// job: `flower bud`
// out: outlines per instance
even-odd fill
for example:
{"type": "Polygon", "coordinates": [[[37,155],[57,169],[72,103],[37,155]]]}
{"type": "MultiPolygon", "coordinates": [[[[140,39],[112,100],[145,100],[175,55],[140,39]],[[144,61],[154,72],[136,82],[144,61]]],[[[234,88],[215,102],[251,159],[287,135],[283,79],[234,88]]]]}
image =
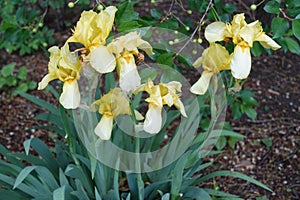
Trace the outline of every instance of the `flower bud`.
{"type": "Polygon", "coordinates": [[[192,10],[187,10],[188,15],[189,14],[192,14],[192,10]]]}
{"type": "Polygon", "coordinates": [[[68,5],[69,8],[73,8],[75,6],[74,2],[69,2],[68,5]]]}
{"type": "Polygon", "coordinates": [[[253,12],[254,11],[257,9],[257,5],[253,4],[250,6],[250,8],[253,12]]]}
{"type": "Polygon", "coordinates": [[[103,5],[99,4],[97,7],[97,11],[98,10],[100,11],[104,9],[103,5]]]}

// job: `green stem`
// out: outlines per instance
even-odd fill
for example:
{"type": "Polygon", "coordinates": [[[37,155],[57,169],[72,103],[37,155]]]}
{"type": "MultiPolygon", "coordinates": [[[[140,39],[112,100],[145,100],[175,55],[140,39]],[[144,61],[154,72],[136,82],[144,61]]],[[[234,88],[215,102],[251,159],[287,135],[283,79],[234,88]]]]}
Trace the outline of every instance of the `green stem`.
{"type": "MultiPolygon", "coordinates": [[[[135,134],[135,127],[133,127],[134,134],[133,134],[135,137],[135,147],[136,159],[135,166],[136,174],[136,178],[138,189],[138,196],[139,200],[143,200],[144,187],[144,183],[142,179],[141,173],[141,169],[140,152],[140,138],[136,136],[139,136],[135,134]]],[[[134,120],[135,125],[138,124],[138,120],[136,118],[134,111],[133,105],[131,104],[130,103],[131,115],[133,122],[134,120]]]]}

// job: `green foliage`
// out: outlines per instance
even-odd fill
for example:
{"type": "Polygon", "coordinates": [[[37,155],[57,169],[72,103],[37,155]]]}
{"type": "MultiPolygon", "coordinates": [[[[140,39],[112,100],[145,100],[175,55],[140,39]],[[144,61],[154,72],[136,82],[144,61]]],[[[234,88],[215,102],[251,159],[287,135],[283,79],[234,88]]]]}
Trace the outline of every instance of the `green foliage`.
{"type": "Polygon", "coordinates": [[[37,85],[35,81],[32,81],[28,80],[27,75],[27,68],[24,66],[19,68],[17,72],[18,73],[14,73],[15,69],[15,64],[11,63],[2,67],[0,71],[0,90],[3,90],[9,92],[13,95],[17,95],[20,92],[25,92],[36,89],[37,85]]]}
{"type": "MultiPolygon", "coordinates": [[[[272,0],[267,2],[263,8],[266,13],[278,15],[272,19],[271,28],[272,33],[273,31],[273,37],[282,47],[285,52],[289,51],[295,54],[300,55],[300,48],[299,43],[300,37],[300,20],[299,22],[300,14],[299,16],[300,10],[300,0],[292,1],[286,1],[283,3],[277,0],[272,0]]],[[[268,23],[263,26],[268,26],[268,23]]]]}
{"type": "Polygon", "coordinates": [[[256,119],[257,115],[255,108],[258,104],[257,100],[254,97],[254,95],[252,91],[246,89],[242,89],[237,93],[228,93],[227,99],[228,97],[228,102],[230,106],[232,113],[233,119],[240,119],[244,113],[245,114],[250,118],[253,119],[256,119]]]}
{"type": "MultiPolygon", "coordinates": [[[[9,53],[16,51],[18,51],[20,55],[31,53],[36,50],[40,48],[44,48],[48,46],[48,44],[53,42],[53,31],[48,28],[44,26],[43,21],[45,13],[37,6],[36,2],[33,1],[25,3],[23,0],[14,0],[12,1],[4,0],[0,2],[0,14],[1,18],[0,31],[0,49],[5,49],[9,53]]],[[[46,7],[43,8],[46,10],[46,7]]]]}

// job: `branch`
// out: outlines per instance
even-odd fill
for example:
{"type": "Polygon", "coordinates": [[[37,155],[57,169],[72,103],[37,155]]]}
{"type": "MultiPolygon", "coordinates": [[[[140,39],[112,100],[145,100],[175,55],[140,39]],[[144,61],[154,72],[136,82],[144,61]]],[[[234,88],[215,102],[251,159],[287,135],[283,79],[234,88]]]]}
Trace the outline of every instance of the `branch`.
{"type": "Polygon", "coordinates": [[[210,0],[206,8],[205,12],[199,21],[198,25],[197,26],[194,30],[191,36],[190,37],[182,47],[175,55],[173,58],[176,58],[183,50],[186,46],[190,43],[197,32],[197,31],[201,26],[212,4],[212,0],[210,0]]]}

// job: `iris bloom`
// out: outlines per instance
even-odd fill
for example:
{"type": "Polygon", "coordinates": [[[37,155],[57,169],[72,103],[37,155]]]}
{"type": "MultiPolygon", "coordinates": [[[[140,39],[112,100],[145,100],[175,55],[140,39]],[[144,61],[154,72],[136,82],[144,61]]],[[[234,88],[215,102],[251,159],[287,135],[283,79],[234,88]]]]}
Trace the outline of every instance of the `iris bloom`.
{"type": "Polygon", "coordinates": [[[155,86],[152,81],[148,81],[147,83],[142,85],[134,91],[134,94],[137,94],[138,92],[145,91],[150,95],[145,101],[149,103],[143,127],[144,130],[152,134],[156,134],[161,130],[162,124],[162,118],[161,114],[163,105],[168,105],[170,108],[173,104],[185,118],[187,116],[185,112],[184,106],[180,99],[180,94],[177,92],[181,92],[181,83],[174,81],[167,83],[168,84],[161,83],[155,86]]]}
{"type": "Polygon", "coordinates": [[[115,14],[117,8],[113,6],[109,6],[98,14],[93,11],[83,11],[80,18],[75,27],[73,31],[73,34],[70,39],[70,42],[74,42],[81,43],[85,48],[81,49],[82,55],[84,61],[90,61],[91,66],[99,73],[105,73],[109,72],[113,70],[116,64],[114,56],[107,49],[104,45],[108,36],[111,31],[113,25],[115,14]]]}
{"type": "Polygon", "coordinates": [[[279,49],[280,47],[277,43],[264,33],[259,21],[255,21],[249,24],[246,23],[245,18],[243,13],[235,15],[230,25],[229,23],[226,24],[222,22],[215,22],[207,26],[205,33],[205,37],[209,42],[224,41],[229,41],[230,38],[236,46],[235,46],[230,65],[231,70],[234,77],[238,79],[243,79],[247,78],[250,72],[251,68],[251,60],[250,49],[253,45],[253,41],[258,41],[263,47],[268,48],[275,50],[279,49]]]}
{"type": "Polygon", "coordinates": [[[150,44],[146,41],[142,40],[140,36],[137,32],[131,32],[115,39],[108,45],[108,49],[115,54],[117,62],[117,69],[120,80],[120,88],[126,92],[128,92],[135,89],[141,85],[141,79],[138,73],[134,56],[139,54],[138,48],[144,51],[149,55],[153,54],[152,53],[152,48],[150,44]]]}
{"type": "Polygon", "coordinates": [[[197,59],[193,65],[196,68],[202,65],[203,71],[200,78],[190,89],[192,93],[201,95],[205,93],[207,90],[212,76],[223,70],[230,70],[230,56],[227,50],[222,45],[214,43],[213,44],[212,42],[208,48],[204,50],[201,57],[197,59]]]}
{"type": "Polygon", "coordinates": [[[49,48],[50,56],[50,60],[48,64],[48,73],[41,81],[38,85],[38,90],[42,90],[47,86],[49,82],[55,79],[60,79],[63,83],[63,91],[61,95],[59,100],[63,107],[67,109],[74,109],[78,107],[80,103],[80,95],[77,81],[80,77],[81,65],[79,58],[76,53],[69,51],[68,40],[64,46],[60,49],[56,46],[49,48]]]}
{"type": "Polygon", "coordinates": [[[92,110],[94,111],[98,111],[102,116],[100,121],[94,130],[95,134],[99,136],[101,140],[110,140],[113,124],[113,119],[117,116],[123,114],[131,114],[129,103],[125,96],[120,88],[115,88],[110,90],[107,94],[103,95],[99,100],[95,101],[92,105],[92,110]]]}

